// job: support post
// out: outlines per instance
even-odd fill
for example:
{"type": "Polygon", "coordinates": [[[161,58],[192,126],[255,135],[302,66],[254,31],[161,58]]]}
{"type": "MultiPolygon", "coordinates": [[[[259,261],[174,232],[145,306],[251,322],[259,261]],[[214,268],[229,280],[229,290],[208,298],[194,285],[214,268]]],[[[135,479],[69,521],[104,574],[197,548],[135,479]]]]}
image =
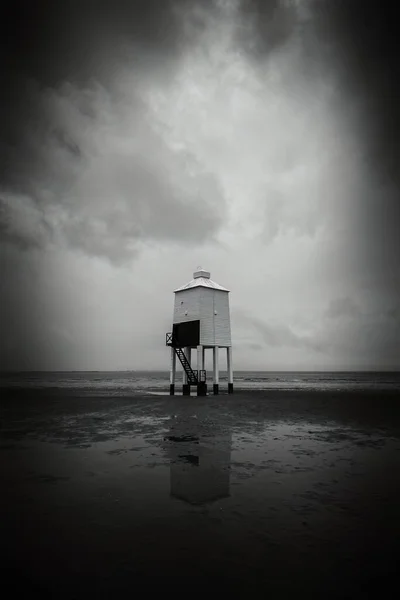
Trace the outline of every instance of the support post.
{"type": "MultiPolygon", "coordinates": [[[[202,345],[198,345],[197,348],[197,368],[200,376],[200,370],[201,372],[204,368],[204,348],[202,345]]],[[[197,390],[197,395],[200,396],[205,396],[207,392],[206,383],[207,382],[202,382],[198,381],[197,390]]]]}
{"type": "Polygon", "coordinates": [[[228,394],[232,394],[233,392],[233,376],[232,355],[232,347],[228,347],[227,350],[227,360],[228,380],[228,394]]]}
{"type": "Polygon", "coordinates": [[[219,350],[218,346],[217,346],[213,348],[213,391],[214,395],[218,395],[219,393],[219,350]]]}
{"type": "Polygon", "coordinates": [[[170,395],[174,395],[175,391],[176,366],[176,355],[175,351],[173,347],[171,347],[170,371],[170,395]]]}
{"type": "MultiPolygon", "coordinates": [[[[184,369],[183,388],[183,395],[190,395],[190,385],[188,382],[188,378],[185,370],[184,369]]],[[[188,359],[189,364],[191,364],[191,348],[189,347],[185,347],[185,354],[187,361],[188,359]]]]}

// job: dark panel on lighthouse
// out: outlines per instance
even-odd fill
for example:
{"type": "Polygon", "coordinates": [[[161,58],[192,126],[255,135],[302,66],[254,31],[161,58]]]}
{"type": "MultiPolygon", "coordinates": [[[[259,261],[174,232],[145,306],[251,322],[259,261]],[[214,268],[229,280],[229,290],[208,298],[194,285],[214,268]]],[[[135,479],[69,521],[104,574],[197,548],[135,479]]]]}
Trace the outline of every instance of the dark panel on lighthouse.
{"type": "Polygon", "coordinates": [[[188,346],[193,347],[200,345],[200,320],[186,322],[173,324],[173,335],[175,342],[177,346],[182,347],[188,346]]]}

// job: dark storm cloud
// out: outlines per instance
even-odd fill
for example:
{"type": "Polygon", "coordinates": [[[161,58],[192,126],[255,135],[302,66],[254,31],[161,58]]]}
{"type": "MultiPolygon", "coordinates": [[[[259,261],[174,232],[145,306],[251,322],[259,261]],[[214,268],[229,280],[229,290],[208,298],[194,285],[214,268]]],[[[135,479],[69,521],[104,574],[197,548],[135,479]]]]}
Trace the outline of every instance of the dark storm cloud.
{"type": "MultiPolygon", "coordinates": [[[[283,281],[290,281],[287,305],[298,303],[296,291],[303,285],[310,297],[297,312],[307,314],[309,321],[296,320],[294,307],[275,305],[275,314],[259,309],[262,320],[234,318],[249,345],[271,347],[285,359],[300,354],[321,361],[329,355],[369,360],[369,364],[393,363],[398,353],[400,269],[398,135],[400,121],[397,110],[398,63],[391,4],[366,3],[354,1],[226,0],[57,1],[15,1],[2,13],[0,39],[3,67],[0,73],[0,214],[2,293],[1,332],[5,358],[30,366],[43,351],[63,364],[63,340],[69,338],[77,361],[90,357],[101,344],[87,342],[84,330],[71,332],[72,323],[87,323],[90,313],[94,332],[116,312],[121,322],[131,321],[131,308],[113,310],[114,285],[99,285],[104,273],[120,272],[94,256],[118,265],[129,263],[146,244],[158,243],[165,254],[177,242],[182,260],[192,261],[194,247],[204,247],[237,220],[230,252],[250,227],[271,243],[265,255],[249,232],[250,246],[242,252],[245,271],[258,251],[261,271],[268,260],[278,288],[283,281]],[[110,314],[95,313],[91,307],[79,322],[76,296],[101,297],[110,314]],[[72,297],[63,304],[56,292],[69,260],[76,261],[76,272],[71,278],[72,297]],[[326,234],[326,254],[335,254],[337,283],[328,260],[323,260],[318,242],[326,234]],[[332,285],[332,302],[321,278],[307,278],[315,263],[332,285]],[[358,141],[347,146],[338,114],[358,141]],[[310,246],[310,266],[300,266],[301,249],[310,246]],[[224,28],[218,16],[233,6],[224,28]],[[354,214],[341,208],[355,199],[357,206],[354,214]],[[67,313],[58,334],[59,311],[67,313]],[[363,309],[359,315],[350,297],[363,309]],[[303,332],[315,331],[314,339],[303,332]]],[[[142,276],[160,268],[145,255],[142,276]]],[[[258,296],[267,298],[267,283],[258,296]]],[[[248,278],[259,280],[259,270],[248,278]]],[[[124,287],[118,297],[128,297],[124,287]]],[[[115,348],[122,337],[115,334],[115,348]]]]}
{"type": "Polygon", "coordinates": [[[348,297],[341,297],[332,300],[326,312],[326,316],[332,319],[336,319],[344,317],[356,317],[360,314],[360,310],[356,303],[352,299],[348,297]]]}
{"type": "Polygon", "coordinates": [[[0,238],[3,242],[7,242],[24,251],[31,249],[43,248],[52,238],[52,231],[46,220],[44,212],[38,210],[36,205],[29,198],[19,197],[14,197],[12,203],[5,200],[0,197],[0,238]],[[19,218],[15,219],[17,213],[19,218]]]}
{"type": "Polygon", "coordinates": [[[242,26],[238,30],[236,38],[239,46],[256,59],[270,55],[282,46],[291,38],[299,25],[299,18],[295,3],[286,3],[281,0],[243,0],[240,6],[242,14],[246,17],[247,27],[242,26]]]}
{"type": "MultiPolygon", "coordinates": [[[[106,86],[121,63],[129,60],[129,69],[154,68],[161,73],[184,51],[187,44],[193,43],[205,27],[205,12],[214,11],[218,15],[218,3],[211,0],[80,0],[71,0],[62,4],[49,0],[26,1],[17,0],[3,9],[0,27],[0,48],[3,59],[0,84],[4,92],[0,98],[1,135],[3,156],[7,146],[11,146],[15,153],[24,142],[25,130],[41,111],[37,91],[46,88],[55,88],[67,81],[82,87],[93,78],[106,86]],[[187,20],[185,33],[183,26],[183,17],[187,20]]],[[[246,0],[240,11],[247,17],[246,26],[237,28],[236,39],[239,47],[257,54],[273,50],[291,36],[294,20],[294,11],[277,0],[246,0]]],[[[13,153],[6,166],[12,169],[13,153]]],[[[1,176],[5,177],[4,166],[1,176]]]]}
{"type": "MultiPolygon", "coordinates": [[[[115,63],[108,64],[105,60],[99,62],[98,57],[106,59],[106,54],[101,55],[102,48],[118,59],[126,44],[131,42],[143,52],[157,52],[157,59],[175,54],[182,43],[180,34],[181,25],[176,13],[176,8],[183,10],[194,3],[189,0],[107,0],[70,0],[65,3],[57,3],[52,0],[37,0],[33,2],[17,0],[12,3],[8,3],[2,14],[2,48],[8,61],[8,75],[21,73],[47,85],[54,85],[64,80],[82,80],[95,76],[106,75],[115,63]]],[[[141,57],[137,56],[135,61],[140,62],[141,57]]],[[[206,0],[202,4],[211,4],[206,0]]]]}
{"type": "Polygon", "coordinates": [[[342,91],[340,97],[341,111],[356,135],[365,184],[365,189],[354,195],[352,201],[357,201],[357,213],[353,235],[353,256],[357,257],[360,283],[366,291],[379,287],[384,294],[400,295],[400,272],[398,268],[400,252],[400,104],[397,100],[400,96],[400,46],[397,22],[398,3],[393,0],[364,2],[357,0],[312,0],[301,2],[265,2],[258,0],[242,3],[252,18],[255,40],[251,48],[255,60],[268,60],[272,48],[281,48],[294,34],[301,37],[300,52],[303,58],[299,66],[306,77],[311,75],[323,79],[327,69],[335,71],[336,87],[342,91]]]}
{"type": "Polygon", "coordinates": [[[310,336],[302,335],[298,334],[288,325],[280,323],[270,323],[259,318],[251,315],[240,309],[232,310],[232,319],[235,327],[244,331],[248,332],[249,327],[260,336],[266,346],[310,350],[319,353],[323,353],[327,350],[326,346],[310,336]]]}
{"type": "MultiPolygon", "coordinates": [[[[0,252],[1,292],[0,303],[0,368],[55,368],[84,347],[86,356],[92,355],[83,329],[74,335],[67,331],[77,317],[66,318],[66,326],[60,325],[66,304],[58,292],[69,249],[90,257],[99,257],[119,266],[137,256],[141,245],[153,240],[171,245],[177,243],[202,244],[214,237],[220,226],[224,208],[224,198],[213,175],[204,171],[189,151],[171,147],[144,99],[146,81],[165,82],[173,76],[176,63],[188,42],[182,31],[182,15],[195,4],[185,0],[111,1],[70,0],[65,3],[50,1],[23,2],[18,0],[3,9],[0,21],[0,48],[2,63],[0,75],[0,252]]],[[[73,311],[80,293],[88,297],[86,269],[82,267],[81,292],[71,289],[70,307],[73,311]]],[[[199,19],[194,31],[202,26],[199,19]]]]}
{"type": "Polygon", "coordinates": [[[400,144],[396,133],[400,127],[400,110],[396,100],[400,90],[400,68],[398,58],[399,44],[397,22],[397,3],[391,0],[381,3],[374,1],[363,3],[353,0],[334,0],[330,2],[313,2],[314,17],[318,25],[319,37],[326,39],[335,54],[341,69],[342,82],[360,101],[365,112],[362,124],[366,140],[369,144],[369,158],[372,170],[378,169],[382,177],[399,178],[398,164],[400,144]]]}
{"type": "Polygon", "coordinates": [[[21,150],[26,161],[34,160],[36,148],[29,148],[28,133],[35,133],[35,123],[39,121],[38,129],[47,116],[44,112],[49,108],[42,103],[41,94],[50,89],[57,89],[66,82],[84,89],[89,82],[94,80],[107,87],[121,63],[129,59],[129,65],[133,72],[143,66],[143,62],[149,61],[152,66],[161,63],[163,69],[170,59],[175,58],[182,46],[181,24],[174,7],[184,7],[189,4],[186,0],[176,2],[151,0],[118,0],[114,1],[98,0],[70,0],[62,4],[49,0],[39,0],[35,2],[17,0],[3,9],[0,27],[0,46],[2,59],[1,80],[0,113],[2,162],[1,181],[14,171],[14,163],[21,150]]]}
{"type": "Polygon", "coordinates": [[[400,324],[400,302],[399,304],[389,309],[386,314],[389,319],[394,319],[394,320],[399,322],[400,324]]]}
{"type": "MultiPolygon", "coordinates": [[[[177,2],[73,2],[61,7],[52,2],[29,4],[24,12],[18,3],[8,10],[8,28],[3,37],[3,51],[8,60],[8,69],[2,74],[7,95],[3,96],[0,179],[2,195],[0,222],[3,240],[23,248],[43,245],[47,239],[118,263],[136,255],[136,241],[151,239],[200,243],[212,238],[221,224],[223,197],[214,176],[201,171],[190,153],[171,149],[153,125],[146,105],[140,97],[143,74],[153,73],[157,78],[162,70],[168,70],[185,42],[182,30],[182,17],[194,4],[181,0],[177,2]],[[126,136],[126,143],[132,145],[129,152],[111,144],[110,136],[126,136]],[[125,67],[126,86],[124,90],[115,89],[119,71],[125,67]]],[[[194,25],[201,29],[201,21],[194,19],[194,25]]]]}
{"type": "Polygon", "coordinates": [[[352,118],[358,127],[358,134],[366,168],[366,177],[370,190],[359,201],[359,227],[356,233],[355,250],[359,252],[361,267],[365,274],[366,285],[372,287],[382,284],[394,293],[400,293],[398,262],[400,255],[400,208],[399,204],[400,184],[400,105],[398,101],[400,94],[400,64],[399,57],[400,47],[397,16],[398,4],[394,0],[363,2],[355,0],[323,2],[312,2],[319,38],[327,41],[336,60],[341,84],[347,91],[350,105],[353,100],[356,109],[352,118]]]}

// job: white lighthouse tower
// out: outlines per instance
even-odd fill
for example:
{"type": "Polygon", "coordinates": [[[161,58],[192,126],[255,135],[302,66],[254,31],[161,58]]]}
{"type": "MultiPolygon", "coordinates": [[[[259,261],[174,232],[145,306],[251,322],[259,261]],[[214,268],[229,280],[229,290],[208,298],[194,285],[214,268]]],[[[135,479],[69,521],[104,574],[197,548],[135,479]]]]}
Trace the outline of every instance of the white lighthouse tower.
{"type": "Polygon", "coordinates": [[[174,291],[175,295],[172,332],[166,334],[166,344],[171,347],[170,392],[172,396],[175,392],[176,366],[176,358],[180,359],[183,369],[183,395],[190,395],[190,386],[197,386],[197,395],[207,395],[207,375],[204,368],[205,362],[205,351],[211,348],[213,352],[213,394],[219,394],[219,348],[225,348],[227,353],[228,387],[228,393],[233,393],[232,347],[229,302],[229,290],[216,283],[210,279],[210,273],[199,267],[190,282],[174,291]],[[191,362],[192,349],[197,349],[197,369],[193,370],[191,362]]]}

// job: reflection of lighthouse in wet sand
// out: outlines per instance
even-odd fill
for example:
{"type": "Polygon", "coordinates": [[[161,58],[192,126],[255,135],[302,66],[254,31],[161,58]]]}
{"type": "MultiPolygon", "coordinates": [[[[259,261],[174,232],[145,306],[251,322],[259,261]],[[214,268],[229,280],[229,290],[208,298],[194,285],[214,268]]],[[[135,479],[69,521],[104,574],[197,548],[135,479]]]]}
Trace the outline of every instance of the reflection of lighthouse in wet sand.
{"type": "Polygon", "coordinates": [[[194,416],[183,419],[173,418],[168,437],[168,454],[170,458],[170,490],[171,496],[185,501],[191,504],[202,504],[228,497],[230,493],[230,469],[232,433],[215,432],[194,416]]]}

